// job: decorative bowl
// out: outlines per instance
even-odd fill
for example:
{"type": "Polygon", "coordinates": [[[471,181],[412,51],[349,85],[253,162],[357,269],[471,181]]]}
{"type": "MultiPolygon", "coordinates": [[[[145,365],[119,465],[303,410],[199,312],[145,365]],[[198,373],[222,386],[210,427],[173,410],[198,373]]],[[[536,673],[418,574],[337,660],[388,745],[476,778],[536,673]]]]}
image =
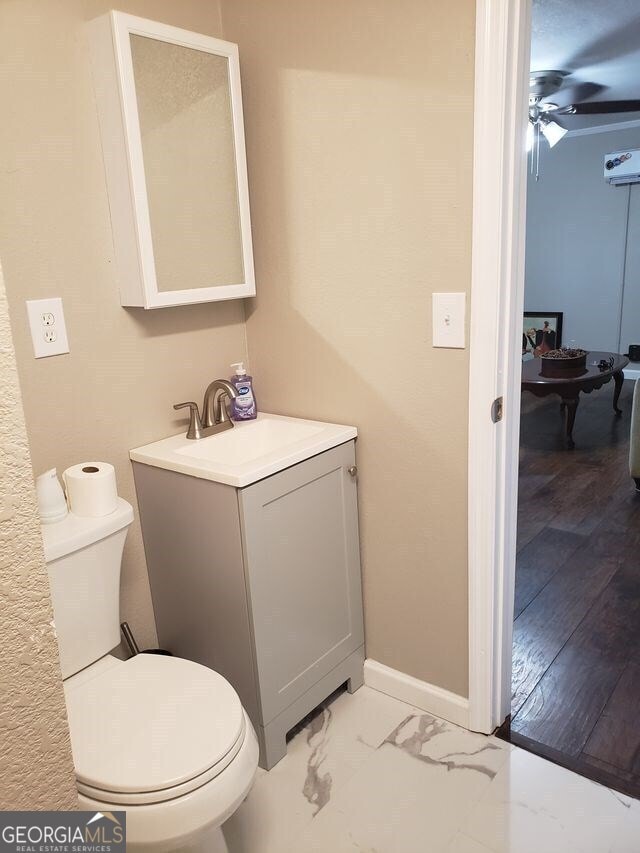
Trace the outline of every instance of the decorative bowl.
{"type": "Polygon", "coordinates": [[[541,374],[544,376],[556,376],[566,371],[574,371],[578,369],[586,367],[586,363],[587,351],[580,349],[561,348],[544,353],[540,356],[541,360],[541,374]]]}

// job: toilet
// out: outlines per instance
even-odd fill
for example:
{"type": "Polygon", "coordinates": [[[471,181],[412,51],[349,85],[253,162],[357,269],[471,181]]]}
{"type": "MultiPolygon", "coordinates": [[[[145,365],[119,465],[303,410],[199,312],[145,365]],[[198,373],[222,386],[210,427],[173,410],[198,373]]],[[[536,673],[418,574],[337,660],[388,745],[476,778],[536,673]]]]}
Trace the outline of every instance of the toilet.
{"type": "Polygon", "coordinates": [[[210,853],[227,850],[220,826],[238,807],[252,787],[258,764],[258,743],[253,727],[234,689],[222,676],[207,667],[176,657],[141,654],[124,661],[108,653],[120,643],[119,588],[122,551],[134,510],[120,498],[115,512],[100,518],[82,518],[71,513],[62,521],[42,527],[68,714],[80,809],[103,812],[126,811],[127,851],[155,853],[210,853]]]}

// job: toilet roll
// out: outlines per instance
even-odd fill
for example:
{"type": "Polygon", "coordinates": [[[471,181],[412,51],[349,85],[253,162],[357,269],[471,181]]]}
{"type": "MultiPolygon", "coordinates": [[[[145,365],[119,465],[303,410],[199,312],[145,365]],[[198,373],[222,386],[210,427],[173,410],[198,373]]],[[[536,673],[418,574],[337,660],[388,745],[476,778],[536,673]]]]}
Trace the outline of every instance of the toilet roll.
{"type": "Polygon", "coordinates": [[[79,516],[90,517],[99,517],[107,515],[115,511],[117,507],[117,488],[114,468],[111,464],[103,462],[85,462],[70,467],[63,471],[63,475],[70,511],[79,516]]]}

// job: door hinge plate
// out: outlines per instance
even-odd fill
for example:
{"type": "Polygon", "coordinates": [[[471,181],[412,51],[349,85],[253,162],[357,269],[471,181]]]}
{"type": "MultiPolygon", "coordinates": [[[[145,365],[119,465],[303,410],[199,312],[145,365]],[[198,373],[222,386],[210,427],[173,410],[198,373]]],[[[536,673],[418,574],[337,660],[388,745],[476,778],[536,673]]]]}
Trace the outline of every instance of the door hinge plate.
{"type": "Polygon", "coordinates": [[[503,397],[501,396],[494,400],[491,406],[491,418],[493,423],[497,423],[501,421],[503,417],[503,397]]]}

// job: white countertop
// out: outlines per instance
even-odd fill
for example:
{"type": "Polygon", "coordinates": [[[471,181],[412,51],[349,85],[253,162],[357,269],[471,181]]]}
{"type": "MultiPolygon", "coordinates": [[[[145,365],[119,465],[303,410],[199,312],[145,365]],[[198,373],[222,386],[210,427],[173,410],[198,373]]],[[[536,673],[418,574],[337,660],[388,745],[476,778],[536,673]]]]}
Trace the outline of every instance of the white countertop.
{"type": "Polygon", "coordinates": [[[177,435],[131,450],[130,457],[133,461],[237,487],[244,487],[357,437],[356,427],[262,413],[254,421],[236,422],[232,429],[198,440],[187,440],[184,431],[177,435]]]}

